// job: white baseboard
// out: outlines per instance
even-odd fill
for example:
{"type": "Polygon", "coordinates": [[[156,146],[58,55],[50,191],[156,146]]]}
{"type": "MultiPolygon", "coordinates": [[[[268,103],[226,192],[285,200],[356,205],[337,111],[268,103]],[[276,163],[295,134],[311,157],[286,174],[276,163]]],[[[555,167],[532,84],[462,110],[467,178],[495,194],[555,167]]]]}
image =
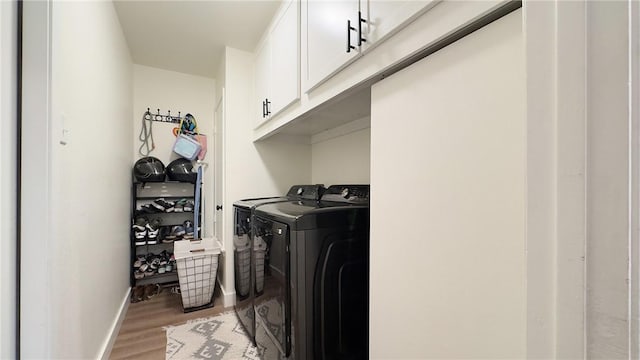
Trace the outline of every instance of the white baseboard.
{"type": "Polygon", "coordinates": [[[235,305],[235,291],[226,291],[220,280],[218,278],[218,282],[220,286],[221,294],[222,292],[223,307],[228,308],[226,307],[231,307],[235,305]]]}
{"type": "Polygon", "coordinates": [[[105,340],[98,354],[97,359],[108,360],[110,356],[112,349],[129,306],[130,300],[131,287],[129,287],[125,294],[118,313],[114,319],[113,323],[112,323],[109,335],[105,340]]]}

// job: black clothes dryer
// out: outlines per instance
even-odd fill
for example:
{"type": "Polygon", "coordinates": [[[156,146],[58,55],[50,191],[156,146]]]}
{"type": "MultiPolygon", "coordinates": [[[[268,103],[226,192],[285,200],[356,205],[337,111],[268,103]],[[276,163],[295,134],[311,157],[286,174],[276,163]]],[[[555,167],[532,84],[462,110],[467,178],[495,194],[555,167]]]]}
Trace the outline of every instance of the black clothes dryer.
{"type": "MultiPolygon", "coordinates": [[[[318,201],[324,190],[324,185],[294,185],[289,190],[286,196],[257,198],[240,200],[234,203],[234,267],[236,300],[235,309],[237,316],[251,340],[255,345],[255,331],[254,296],[256,280],[255,267],[252,263],[255,246],[252,241],[252,218],[255,207],[262,204],[296,200],[305,200],[318,201]]],[[[265,246],[258,246],[257,252],[263,251],[265,246]]]]}
{"type": "Polygon", "coordinates": [[[281,202],[256,206],[254,213],[254,242],[266,244],[265,257],[263,262],[256,261],[256,273],[264,273],[263,291],[256,291],[255,305],[256,319],[256,341],[260,346],[277,349],[278,357],[301,360],[340,359],[368,359],[369,249],[369,185],[334,185],[327,189],[319,202],[303,201],[281,202]]]}

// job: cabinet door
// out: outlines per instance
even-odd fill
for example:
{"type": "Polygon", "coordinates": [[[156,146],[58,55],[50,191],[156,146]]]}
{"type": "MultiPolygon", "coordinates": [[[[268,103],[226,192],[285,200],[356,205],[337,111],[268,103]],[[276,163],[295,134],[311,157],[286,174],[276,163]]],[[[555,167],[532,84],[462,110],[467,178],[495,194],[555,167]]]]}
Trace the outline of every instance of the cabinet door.
{"type": "Polygon", "coordinates": [[[367,21],[366,25],[363,24],[366,31],[365,37],[367,40],[364,46],[368,47],[399,29],[408,22],[408,20],[413,19],[436,4],[439,0],[405,0],[401,1],[395,0],[361,0],[361,9],[362,15],[367,21]]]}
{"type": "Polygon", "coordinates": [[[268,98],[270,82],[271,52],[270,40],[268,36],[256,54],[256,59],[254,65],[254,103],[253,101],[256,117],[256,127],[269,118],[265,116],[263,105],[263,102],[268,98]]]}
{"type": "Polygon", "coordinates": [[[347,21],[350,20],[353,27],[357,29],[359,3],[358,0],[328,1],[322,0],[307,0],[306,26],[307,30],[306,48],[307,56],[307,70],[305,74],[307,82],[306,91],[338,70],[344,65],[355,58],[359,53],[357,46],[357,31],[350,31],[350,44],[357,48],[347,52],[347,21]]]}
{"type": "Polygon", "coordinates": [[[269,99],[272,103],[271,108],[271,116],[273,116],[299,98],[299,46],[298,35],[299,31],[298,22],[298,1],[291,1],[286,5],[286,8],[275,24],[271,34],[271,74],[269,99]]]}

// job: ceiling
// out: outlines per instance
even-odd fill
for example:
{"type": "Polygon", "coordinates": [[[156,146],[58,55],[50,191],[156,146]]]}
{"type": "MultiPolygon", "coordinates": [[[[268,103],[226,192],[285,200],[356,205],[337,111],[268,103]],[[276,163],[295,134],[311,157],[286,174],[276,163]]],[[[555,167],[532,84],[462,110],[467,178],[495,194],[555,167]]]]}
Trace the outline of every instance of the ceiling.
{"type": "Polygon", "coordinates": [[[247,51],[253,51],[281,2],[262,0],[255,1],[243,0],[227,1],[215,0],[187,1],[146,0],[142,1],[116,0],[114,4],[134,63],[174,71],[214,78],[225,46],[247,51]]]}

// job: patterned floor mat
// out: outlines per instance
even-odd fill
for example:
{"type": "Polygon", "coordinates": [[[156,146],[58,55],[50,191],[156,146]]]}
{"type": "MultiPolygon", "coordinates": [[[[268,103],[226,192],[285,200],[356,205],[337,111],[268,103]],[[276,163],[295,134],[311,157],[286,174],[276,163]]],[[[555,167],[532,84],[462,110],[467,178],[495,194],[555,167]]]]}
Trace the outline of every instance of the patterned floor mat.
{"type": "Polygon", "coordinates": [[[278,354],[268,354],[266,348],[259,344],[257,348],[252,344],[234,312],[229,312],[210,318],[193,320],[183,325],[169,327],[165,328],[167,337],[166,360],[189,359],[242,359],[255,360],[267,358],[274,358],[278,354]]]}

